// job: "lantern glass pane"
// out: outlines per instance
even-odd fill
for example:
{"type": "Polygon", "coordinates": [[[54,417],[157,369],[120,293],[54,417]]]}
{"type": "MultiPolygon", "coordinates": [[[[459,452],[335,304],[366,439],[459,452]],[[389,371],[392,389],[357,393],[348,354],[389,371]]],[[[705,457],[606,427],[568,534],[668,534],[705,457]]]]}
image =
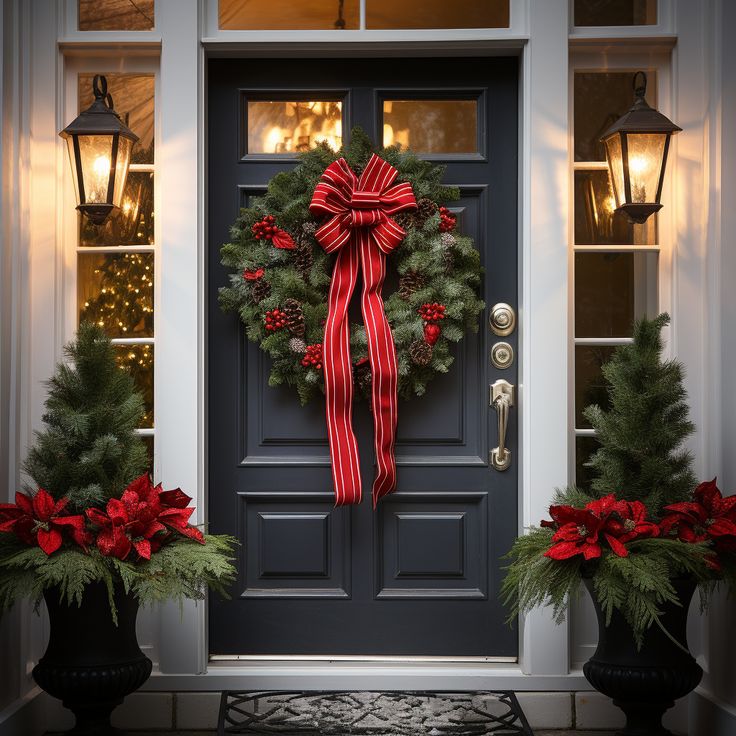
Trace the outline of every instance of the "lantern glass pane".
{"type": "Polygon", "coordinates": [[[657,201],[657,193],[664,153],[664,149],[667,133],[634,134],[630,132],[627,136],[628,148],[628,163],[632,203],[653,203],[657,201]]]}
{"type": "Polygon", "coordinates": [[[107,202],[112,153],[112,135],[79,135],[78,137],[83,176],[84,195],[86,204],[102,204],[107,202]]]}
{"type": "Polygon", "coordinates": [[[66,139],[69,158],[70,162],[75,193],[75,198],[78,205],[81,204],[77,171],[76,159],[74,147],[74,136],[69,135],[66,139]]]}
{"type": "Polygon", "coordinates": [[[133,143],[130,139],[120,136],[119,139],[114,183],[113,198],[113,204],[118,207],[122,206],[123,195],[124,191],[130,163],[131,152],[133,143]]]}
{"type": "Polygon", "coordinates": [[[410,148],[415,153],[427,154],[440,153],[450,154],[473,153],[478,151],[477,130],[477,99],[464,100],[420,99],[409,100],[383,100],[383,146],[399,144],[404,148],[410,148]]]}
{"type": "Polygon", "coordinates": [[[613,191],[617,208],[625,203],[624,173],[621,138],[618,134],[614,134],[605,141],[606,150],[613,187],[613,191]]]}

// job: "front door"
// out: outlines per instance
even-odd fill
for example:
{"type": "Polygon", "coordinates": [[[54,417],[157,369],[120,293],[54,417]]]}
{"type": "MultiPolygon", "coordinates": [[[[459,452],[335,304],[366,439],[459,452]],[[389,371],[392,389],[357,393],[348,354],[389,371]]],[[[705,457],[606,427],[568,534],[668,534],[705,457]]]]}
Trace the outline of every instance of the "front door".
{"type": "MultiPolygon", "coordinates": [[[[518,633],[505,623],[507,612],[498,599],[504,554],[517,532],[517,480],[516,407],[511,408],[506,443],[512,454],[509,468],[497,471],[489,461],[489,451],[499,443],[498,413],[489,402],[489,386],[501,378],[516,386],[518,355],[516,332],[498,337],[489,328],[490,308],[497,303],[517,304],[517,239],[518,61],[514,58],[335,59],[325,60],[212,60],[209,64],[208,370],[209,530],[239,538],[239,578],[230,601],[212,597],[209,612],[210,653],[220,655],[407,655],[516,657],[518,633]],[[458,216],[458,228],[475,239],[485,270],[483,287],[486,306],[477,334],[468,334],[456,348],[456,359],[449,373],[433,380],[425,396],[400,403],[397,444],[398,488],[372,511],[369,492],[360,506],[334,508],[323,401],[301,407],[294,391],[267,386],[268,364],[258,346],[248,342],[237,316],[219,311],[217,290],[228,281],[218,253],[239,210],[264,192],[272,176],[297,164],[294,150],[311,142],[304,116],[326,115],[324,102],[338,103],[343,126],[321,125],[324,135],[346,135],[358,124],[374,139],[394,138],[446,167],[445,182],[460,187],[461,200],[450,205],[458,216]],[[495,343],[508,342],[516,354],[508,367],[495,367],[490,358],[495,343]]],[[[364,488],[369,488],[373,475],[371,417],[364,401],[355,406],[354,423],[360,447],[364,488]]]]}

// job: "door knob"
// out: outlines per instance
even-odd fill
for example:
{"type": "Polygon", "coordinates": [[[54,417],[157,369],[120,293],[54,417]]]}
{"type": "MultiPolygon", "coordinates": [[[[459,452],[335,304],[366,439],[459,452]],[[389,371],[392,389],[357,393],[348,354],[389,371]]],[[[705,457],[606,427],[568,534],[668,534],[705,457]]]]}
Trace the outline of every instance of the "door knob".
{"type": "Polygon", "coordinates": [[[490,330],[497,336],[509,336],[515,329],[516,318],[514,310],[509,304],[503,303],[497,303],[492,308],[489,317],[490,330]]]}
{"type": "Polygon", "coordinates": [[[507,470],[511,463],[511,452],[506,446],[506,438],[510,407],[514,406],[514,386],[502,378],[490,385],[490,406],[496,410],[498,419],[498,446],[490,450],[489,461],[494,469],[501,472],[507,470]]]}

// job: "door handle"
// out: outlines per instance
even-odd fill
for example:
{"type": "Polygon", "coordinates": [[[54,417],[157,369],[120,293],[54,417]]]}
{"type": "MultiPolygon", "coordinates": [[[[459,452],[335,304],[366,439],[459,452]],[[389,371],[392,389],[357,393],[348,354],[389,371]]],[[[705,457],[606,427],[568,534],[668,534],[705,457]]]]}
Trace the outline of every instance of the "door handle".
{"type": "Polygon", "coordinates": [[[492,467],[500,472],[507,470],[511,463],[511,452],[506,446],[506,438],[510,407],[514,406],[514,386],[502,378],[490,385],[490,406],[496,410],[498,421],[498,446],[490,450],[489,461],[492,467]]]}

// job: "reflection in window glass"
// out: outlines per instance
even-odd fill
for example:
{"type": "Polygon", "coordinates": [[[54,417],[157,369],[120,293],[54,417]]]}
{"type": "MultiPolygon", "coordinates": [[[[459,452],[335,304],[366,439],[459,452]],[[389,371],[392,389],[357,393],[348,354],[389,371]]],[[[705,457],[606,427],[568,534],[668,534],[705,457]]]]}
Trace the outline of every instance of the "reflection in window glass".
{"type": "Polygon", "coordinates": [[[591,468],[585,467],[592,454],[599,448],[599,442],[595,437],[587,436],[579,436],[575,438],[575,453],[576,461],[575,484],[580,488],[584,490],[589,490],[591,482],[595,475],[591,468]]]}
{"type": "MultiPolygon", "coordinates": [[[[105,74],[108,86],[108,92],[113,96],[114,108],[123,121],[139,138],[132,151],[131,163],[154,163],[154,75],[112,74],[105,74]]],[[[78,78],[79,112],[90,106],[94,100],[92,86],[93,74],[82,73],[78,78]]]]}
{"type": "Polygon", "coordinates": [[[657,253],[575,253],[575,336],[600,338],[631,337],[634,320],[646,315],[652,317],[657,311],[657,253]]]}
{"type": "Polygon", "coordinates": [[[478,151],[477,136],[477,100],[421,100],[384,100],[383,105],[383,146],[399,144],[404,148],[410,148],[413,152],[426,154],[437,153],[473,153],[478,151]]]}
{"type": "Polygon", "coordinates": [[[141,437],[146,447],[148,458],[148,472],[152,477],[154,474],[154,437],[151,435],[146,435],[141,437]]]}
{"type": "Polygon", "coordinates": [[[342,146],[342,101],[260,101],[248,100],[247,107],[248,153],[258,153],[281,154],[307,151],[321,143],[327,143],[334,151],[342,146]]]}
{"type": "Polygon", "coordinates": [[[79,31],[108,31],[112,30],[129,31],[140,31],[151,30],[154,26],[154,0],[78,0],[79,31]]]}
{"type": "Polygon", "coordinates": [[[617,26],[652,25],[657,23],[657,0],[574,0],[574,25],[579,26],[617,26]]]}
{"type": "Polygon", "coordinates": [[[602,374],[601,369],[604,363],[610,360],[615,348],[610,346],[576,345],[575,350],[575,428],[591,428],[590,422],[583,415],[583,409],[592,404],[596,404],[605,409],[609,408],[610,402],[607,390],[607,383],[602,374]]]}
{"type": "Polygon", "coordinates": [[[139,337],[153,337],[153,305],[154,259],[153,253],[103,253],[85,252],[78,255],[78,309],[80,322],[88,321],[101,325],[110,338],[139,337]]]}
{"type": "Polygon", "coordinates": [[[141,421],[140,427],[145,428],[153,427],[154,421],[154,369],[154,346],[149,344],[134,344],[130,345],[115,345],[116,361],[119,367],[128,371],[134,379],[137,390],[141,392],[144,401],[145,411],[141,421]]]}
{"type": "Polygon", "coordinates": [[[289,0],[219,0],[219,28],[225,30],[280,30],[359,29],[359,0],[289,0]]]}
{"type": "Polygon", "coordinates": [[[610,245],[617,244],[634,245],[655,244],[657,239],[657,214],[653,215],[643,224],[632,224],[624,214],[615,212],[616,204],[607,169],[585,171],[579,170],[575,172],[574,231],[576,245],[610,245]]]}
{"type": "Polygon", "coordinates": [[[509,28],[509,0],[457,0],[450,2],[443,0],[403,0],[399,3],[394,0],[366,0],[366,25],[368,29],[475,28],[509,28]]]}
{"type": "Polygon", "coordinates": [[[154,243],[154,215],[153,211],[154,195],[154,172],[129,172],[120,210],[114,210],[103,225],[95,225],[87,217],[80,218],[80,245],[88,246],[149,245],[154,243]]]}
{"type": "MultiPolygon", "coordinates": [[[[575,161],[606,161],[605,148],[599,140],[602,134],[632,106],[634,99],[632,83],[635,72],[576,72],[574,76],[574,153],[575,161]]],[[[647,71],[648,80],[647,101],[654,108],[657,104],[657,77],[655,71],[647,71]]]]}

